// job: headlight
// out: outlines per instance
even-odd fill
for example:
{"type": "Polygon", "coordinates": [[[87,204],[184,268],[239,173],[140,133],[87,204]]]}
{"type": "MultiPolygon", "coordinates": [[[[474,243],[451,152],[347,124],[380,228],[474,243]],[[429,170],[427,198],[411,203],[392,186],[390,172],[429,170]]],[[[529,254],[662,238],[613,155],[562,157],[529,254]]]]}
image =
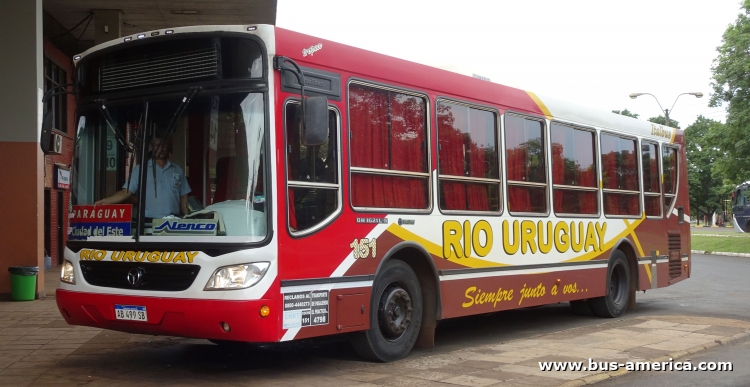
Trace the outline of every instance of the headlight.
{"type": "Polygon", "coordinates": [[[75,284],[74,268],[72,263],[66,259],[62,266],[61,270],[60,281],[66,283],[71,284],[75,284]]]}
{"type": "Polygon", "coordinates": [[[228,266],[222,267],[216,270],[211,276],[204,290],[221,290],[242,289],[250,287],[254,285],[261,280],[270,265],[270,262],[254,262],[256,263],[228,266]]]}

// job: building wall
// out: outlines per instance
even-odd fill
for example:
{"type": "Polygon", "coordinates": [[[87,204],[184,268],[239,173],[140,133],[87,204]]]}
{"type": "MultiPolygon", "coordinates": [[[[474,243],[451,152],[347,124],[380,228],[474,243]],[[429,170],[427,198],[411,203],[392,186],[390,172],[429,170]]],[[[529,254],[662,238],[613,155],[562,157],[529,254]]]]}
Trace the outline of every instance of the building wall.
{"type": "MultiPolygon", "coordinates": [[[[67,239],[68,223],[67,217],[70,200],[70,189],[58,189],[54,186],[55,172],[55,165],[63,166],[69,168],[71,164],[73,155],[73,142],[75,126],[75,99],[72,94],[66,96],[67,100],[67,127],[52,132],[62,135],[62,155],[45,155],[44,172],[44,186],[46,190],[50,190],[50,223],[49,228],[50,236],[50,251],[46,252],[51,256],[53,265],[59,264],[58,257],[62,257],[62,252],[58,250],[58,237],[57,228],[59,224],[62,228],[63,247],[67,239]],[[58,220],[58,191],[63,191],[63,218],[58,220]]],[[[45,39],[43,43],[44,56],[67,73],[66,83],[72,83],[74,67],[72,63],[72,59],[64,54],[51,43],[45,39]]]]}
{"type": "MultiPolygon", "coordinates": [[[[11,276],[8,269],[13,266],[43,266],[43,213],[44,160],[39,144],[39,129],[41,122],[41,97],[43,85],[42,68],[43,59],[42,28],[42,0],[0,1],[0,37],[0,51],[4,55],[0,75],[0,82],[3,86],[0,96],[0,181],[0,212],[3,216],[0,228],[0,300],[10,296],[11,288],[11,276]]],[[[37,295],[44,296],[44,271],[37,276],[37,295]]]]}

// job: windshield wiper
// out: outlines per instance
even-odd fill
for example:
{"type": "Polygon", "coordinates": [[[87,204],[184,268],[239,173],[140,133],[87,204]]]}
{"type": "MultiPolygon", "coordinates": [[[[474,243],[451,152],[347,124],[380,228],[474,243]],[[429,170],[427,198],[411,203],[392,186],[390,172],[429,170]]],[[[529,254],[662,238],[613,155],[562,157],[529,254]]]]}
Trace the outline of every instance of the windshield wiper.
{"type": "Polygon", "coordinates": [[[156,176],[156,170],[155,155],[159,154],[163,150],[162,148],[166,146],[167,141],[173,133],[176,127],[177,122],[180,117],[197,93],[203,89],[199,86],[193,86],[188,89],[187,95],[183,97],[181,102],[168,125],[165,133],[162,137],[162,141],[153,149],[151,154],[152,162],[152,170],[154,181],[154,189],[155,197],[157,197],[156,176]]]}
{"type": "Polygon", "coordinates": [[[99,107],[99,109],[106,121],[107,125],[116,137],[119,143],[123,146],[126,151],[131,152],[134,150],[126,141],[123,135],[115,129],[113,122],[105,103],[106,101],[103,99],[96,100],[99,107]]]}

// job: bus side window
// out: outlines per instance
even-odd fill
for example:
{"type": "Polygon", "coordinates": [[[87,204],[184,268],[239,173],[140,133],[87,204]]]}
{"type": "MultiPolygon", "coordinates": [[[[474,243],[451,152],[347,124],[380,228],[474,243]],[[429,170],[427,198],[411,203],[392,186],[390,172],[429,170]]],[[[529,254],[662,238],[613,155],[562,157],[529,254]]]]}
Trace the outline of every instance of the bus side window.
{"type": "Polygon", "coordinates": [[[512,115],[505,115],[505,132],[506,164],[508,184],[508,202],[510,213],[548,213],[547,194],[547,181],[545,149],[546,149],[545,124],[541,120],[512,115]]]}
{"type": "Polygon", "coordinates": [[[329,109],[329,135],[328,140],[325,144],[318,146],[307,146],[302,143],[301,105],[296,101],[287,103],[285,112],[287,167],[288,219],[289,228],[292,233],[300,233],[316,226],[328,219],[340,208],[340,194],[337,129],[338,118],[335,111],[329,109]]]}

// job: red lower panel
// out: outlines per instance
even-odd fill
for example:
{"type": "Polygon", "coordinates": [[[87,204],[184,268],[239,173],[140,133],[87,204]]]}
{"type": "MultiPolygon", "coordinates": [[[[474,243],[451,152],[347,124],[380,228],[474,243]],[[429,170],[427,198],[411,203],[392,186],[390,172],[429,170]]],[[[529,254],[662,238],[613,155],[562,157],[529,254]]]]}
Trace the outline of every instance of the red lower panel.
{"type": "Polygon", "coordinates": [[[140,334],[167,335],[209,339],[230,340],[253,342],[274,342],[279,341],[281,308],[277,300],[230,301],[222,300],[187,299],[109,295],[68,291],[57,289],[56,299],[59,310],[67,322],[72,325],[82,325],[140,334]],[[114,305],[125,305],[146,306],[148,322],[121,321],[115,318],[114,305]],[[270,306],[271,314],[263,319],[258,312],[263,305],[270,306]],[[222,328],[221,322],[229,323],[230,331],[226,333],[222,328]]]}
{"type": "Polygon", "coordinates": [[[603,296],[605,291],[607,267],[594,269],[574,270],[534,274],[514,275],[441,281],[442,305],[442,318],[448,318],[555,303],[559,302],[603,296]]]}

